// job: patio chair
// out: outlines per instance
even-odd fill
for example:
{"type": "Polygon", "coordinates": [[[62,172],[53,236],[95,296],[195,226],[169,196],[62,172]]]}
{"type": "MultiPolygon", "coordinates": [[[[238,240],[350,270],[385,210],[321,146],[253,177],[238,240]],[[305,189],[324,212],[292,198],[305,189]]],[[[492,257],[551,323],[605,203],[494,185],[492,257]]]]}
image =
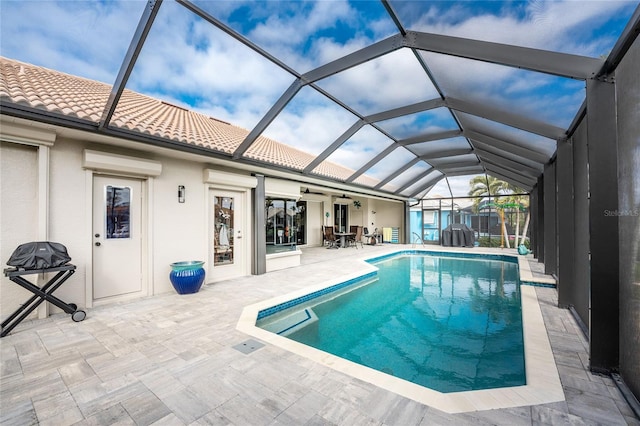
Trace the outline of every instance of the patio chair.
{"type": "Polygon", "coordinates": [[[334,227],[332,226],[324,226],[323,229],[323,234],[325,243],[329,246],[326,248],[338,248],[337,237],[334,232],[334,227]]]}
{"type": "Polygon", "coordinates": [[[355,235],[348,237],[347,242],[348,246],[352,245],[356,247],[357,250],[357,245],[359,242],[362,248],[363,248],[362,238],[363,234],[363,227],[359,226],[351,226],[350,231],[351,232],[355,233],[355,235]]]}
{"type": "Polygon", "coordinates": [[[379,241],[379,237],[380,235],[376,227],[373,233],[369,233],[368,229],[365,226],[364,231],[364,237],[366,238],[368,246],[369,245],[376,245],[379,241]]]}

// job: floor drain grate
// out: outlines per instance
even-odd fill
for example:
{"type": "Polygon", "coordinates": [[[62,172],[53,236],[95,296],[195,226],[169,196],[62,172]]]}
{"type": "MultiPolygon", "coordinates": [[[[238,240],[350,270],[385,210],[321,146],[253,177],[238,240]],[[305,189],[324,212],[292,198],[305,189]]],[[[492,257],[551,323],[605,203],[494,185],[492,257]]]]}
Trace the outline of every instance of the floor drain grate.
{"type": "Polygon", "coordinates": [[[245,354],[248,354],[264,346],[264,344],[254,340],[251,339],[237,345],[233,346],[233,348],[245,354]]]}

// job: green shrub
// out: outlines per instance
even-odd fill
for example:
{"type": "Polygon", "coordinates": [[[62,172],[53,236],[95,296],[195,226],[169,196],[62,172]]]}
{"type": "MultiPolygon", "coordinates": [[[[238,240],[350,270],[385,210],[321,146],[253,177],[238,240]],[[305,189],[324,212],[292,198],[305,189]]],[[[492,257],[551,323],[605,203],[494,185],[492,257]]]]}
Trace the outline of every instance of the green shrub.
{"type": "MultiPolygon", "coordinates": [[[[495,236],[489,237],[487,236],[483,236],[478,238],[479,246],[484,247],[501,247],[501,236],[495,236]]],[[[522,243],[528,249],[530,249],[530,242],[528,238],[522,243]]],[[[510,246],[514,249],[514,238],[510,238],[510,246]]],[[[506,243],[505,246],[506,248],[506,243]]]]}
{"type": "Polygon", "coordinates": [[[483,247],[500,247],[500,243],[501,243],[500,237],[491,237],[483,236],[485,237],[480,237],[478,240],[480,246],[483,247]]]}

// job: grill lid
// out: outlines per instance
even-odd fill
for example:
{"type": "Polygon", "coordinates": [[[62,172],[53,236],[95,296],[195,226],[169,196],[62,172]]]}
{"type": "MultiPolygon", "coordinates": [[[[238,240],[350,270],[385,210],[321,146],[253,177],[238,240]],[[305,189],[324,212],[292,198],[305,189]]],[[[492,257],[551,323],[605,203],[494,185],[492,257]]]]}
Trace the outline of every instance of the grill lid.
{"type": "Polygon", "coordinates": [[[67,264],[71,259],[64,245],[54,242],[41,241],[25,243],[20,245],[15,249],[7,263],[7,265],[27,270],[38,270],[58,267],[67,264]]]}

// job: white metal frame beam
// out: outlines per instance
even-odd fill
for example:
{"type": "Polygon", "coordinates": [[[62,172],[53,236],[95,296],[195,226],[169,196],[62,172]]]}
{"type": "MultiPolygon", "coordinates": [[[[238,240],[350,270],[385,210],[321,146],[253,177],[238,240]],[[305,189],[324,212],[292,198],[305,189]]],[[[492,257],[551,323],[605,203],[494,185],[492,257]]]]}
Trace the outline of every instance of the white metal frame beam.
{"type": "Polygon", "coordinates": [[[135,64],[144,44],[162,3],[162,0],[149,0],[144,10],[132,39],[113,86],[103,111],[98,127],[100,129],[106,128],[109,124],[135,64]]]}
{"type": "Polygon", "coordinates": [[[460,136],[464,136],[462,130],[448,130],[444,131],[435,133],[431,132],[399,140],[397,143],[402,146],[406,146],[416,144],[433,141],[448,139],[460,136]]]}
{"type": "Polygon", "coordinates": [[[263,117],[260,121],[252,130],[238,147],[233,154],[233,159],[240,159],[253,143],[293,98],[304,85],[301,79],[296,79],[263,117]]]}
{"type": "Polygon", "coordinates": [[[505,167],[510,167],[516,170],[521,170],[527,174],[533,177],[537,178],[542,174],[544,166],[536,163],[536,167],[514,160],[499,155],[495,153],[476,148],[475,154],[480,158],[481,162],[485,159],[491,161],[496,164],[504,164],[505,167]]]}
{"type": "Polygon", "coordinates": [[[393,143],[385,149],[364,165],[353,174],[345,181],[349,183],[354,181],[354,180],[376,164],[392,152],[397,148],[399,148],[398,144],[393,143]]]}
{"type": "Polygon", "coordinates": [[[443,151],[439,151],[432,153],[420,156],[421,159],[425,161],[441,159],[449,157],[453,157],[461,155],[474,154],[472,147],[467,149],[456,149],[443,151]]]}
{"type": "Polygon", "coordinates": [[[402,174],[404,172],[412,167],[422,160],[416,157],[407,163],[378,183],[373,189],[379,189],[402,174]]]}
{"type": "Polygon", "coordinates": [[[555,140],[566,138],[566,130],[540,121],[531,119],[511,112],[498,109],[486,104],[480,104],[473,102],[447,97],[446,102],[447,106],[451,109],[500,123],[555,140]]]}
{"type": "Polygon", "coordinates": [[[422,32],[408,31],[406,36],[407,44],[411,48],[497,64],[565,77],[585,80],[594,76],[603,66],[604,60],[600,59],[557,52],[484,41],[422,32]]]}
{"type": "MultiPolygon", "coordinates": [[[[413,198],[417,195],[424,191],[426,189],[433,186],[445,177],[444,173],[439,175],[441,176],[436,176],[429,180],[418,188],[412,193],[408,195],[410,197],[408,198],[413,198]]],[[[399,193],[408,188],[402,188],[404,189],[398,191],[398,194],[399,193]]]]}
{"type": "Polygon", "coordinates": [[[524,189],[531,189],[537,182],[537,180],[527,176],[507,170],[500,166],[485,161],[484,166],[487,171],[487,173],[508,181],[514,181],[520,186],[524,189]]]}
{"type": "Polygon", "coordinates": [[[507,141],[502,138],[498,138],[470,129],[466,129],[463,133],[471,142],[472,146],[479,145],[481,148],[483,144],[490,147],[503,150],[508,152],[537,162],[543,164],[547,163],[550,159],[548,155],[517,144],[515,141],[507,141]]]}

